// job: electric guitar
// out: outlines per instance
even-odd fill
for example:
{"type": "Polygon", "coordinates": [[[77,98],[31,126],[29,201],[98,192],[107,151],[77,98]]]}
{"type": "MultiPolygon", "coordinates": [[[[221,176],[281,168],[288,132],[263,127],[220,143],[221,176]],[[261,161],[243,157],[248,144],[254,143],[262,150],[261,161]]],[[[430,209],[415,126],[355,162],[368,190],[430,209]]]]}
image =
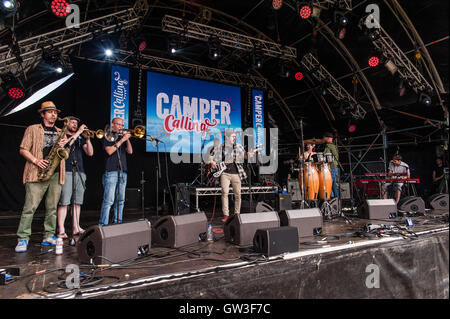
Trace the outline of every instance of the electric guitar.
{"type": "MultiPolygon", "coordinates": [[[[223,161],[218,163],[217,164],[217,168],[210,167],[210,171],[209,174],[212,174],[213,178],[218,179],[227,168],[227,166],[225,162],[223,161]]],[[[251,153],[252,152],[257,152],[262,150],[262,146],[261,145],[256,148],[257,149],[252,149],[251,153]]]]}

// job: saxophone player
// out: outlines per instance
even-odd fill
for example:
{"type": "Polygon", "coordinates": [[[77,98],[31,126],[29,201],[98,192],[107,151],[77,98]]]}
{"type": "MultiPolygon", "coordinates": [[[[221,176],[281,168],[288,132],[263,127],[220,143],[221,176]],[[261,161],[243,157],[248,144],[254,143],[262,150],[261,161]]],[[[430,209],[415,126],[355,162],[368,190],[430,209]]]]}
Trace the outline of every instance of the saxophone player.
{"type": "Polygon", "coordinates": [[[42,103],[38,112],[41,118],[41,123],[32,125],[27,127],[20,145],[20,153],[26,160],[23,176],[23,181],[26,192],[25,201],[17,233],[18,239],[18,243],[15,249],[16,252],[23,252],[27,251],[31,233],[31,226],[34,214],[43,197],[45,196],[45,210],[44,233],[42,245],[56,245],[56,240],[55,234],[57,217],[57,206],[65,179],[65,161],[62,160],[59,165],[59,170],[56,168],[53,175],[46,181],[40,181],[39,176],[39,172],[48,168],[51,163],[46,159],[48,154],[52,151],[55,144],[62,148],[68,141],[67,137],[59,138],[63,131],[55,126],[59,111],[51,100],[42,103]]]}

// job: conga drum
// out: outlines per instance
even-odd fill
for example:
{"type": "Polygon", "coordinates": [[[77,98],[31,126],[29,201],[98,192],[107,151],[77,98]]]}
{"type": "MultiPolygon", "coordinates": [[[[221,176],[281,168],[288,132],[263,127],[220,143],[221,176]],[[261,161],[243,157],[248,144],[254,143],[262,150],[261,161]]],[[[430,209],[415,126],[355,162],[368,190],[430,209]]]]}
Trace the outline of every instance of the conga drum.
{"type": "MultiPolygon", "coordinates": [[[[303,176],[304,178],[305,196],[305,200],[312,200],[317,199],[319,188],[319,178],[317,170],[314,164],[310,162],[306,162],[304,168],[303,176]]],[[[299,176],[299,180],[300,188],[301,190],[302,185],[301,180],[301,176],[299,176]]]]}
{"type": "Polygon", "coordinates": [[[332,183],[332,177],[330,169],[328,164],[326,163],[319,163],[321,164],[317,164],[317,168],[319,181],[319,188],[318,195],[320,199],[330,199],[331,197],[332,183]]]}

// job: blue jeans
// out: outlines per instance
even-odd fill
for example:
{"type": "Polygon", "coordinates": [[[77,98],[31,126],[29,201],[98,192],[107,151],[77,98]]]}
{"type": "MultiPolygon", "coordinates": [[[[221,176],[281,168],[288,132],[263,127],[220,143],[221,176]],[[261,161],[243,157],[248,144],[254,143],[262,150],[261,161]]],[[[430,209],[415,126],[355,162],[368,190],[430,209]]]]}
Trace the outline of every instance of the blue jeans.
{"type": "Polygon", "coordinates": [[[122,219],[125,197],[125,192],[127,181],[127,172],[121,172],[120,176],[120,180],[118,184],[118,171],[112,171],[110,172],[105,172],[102,179],[103,184],[104,188],[104,192],[99,223],[99,226],[108,225],[109,221],[109,214],[110,210],[113,205],[114,217],[113,223],[118,224],[122,223],[122,219]],[[118,202],[116,196],[118,187],[119,187],[119,191],[118,202]],[[118,213],[117,210],[117,201],[118,203],[118,213]]]}
{"type": "Polygon", "coordinates": [[[330,168],[330,170],[332,177],[332,187],[331,198],[334,198],[339,196],[338,183],[338,172],[339,168],[330,168]]]}

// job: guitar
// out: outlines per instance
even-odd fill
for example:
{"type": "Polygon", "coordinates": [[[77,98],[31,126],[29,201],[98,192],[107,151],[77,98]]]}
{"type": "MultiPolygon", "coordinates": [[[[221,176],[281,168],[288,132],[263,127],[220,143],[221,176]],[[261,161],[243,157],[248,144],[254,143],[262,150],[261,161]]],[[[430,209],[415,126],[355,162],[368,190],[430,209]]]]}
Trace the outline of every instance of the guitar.
{"type": "MultiPolygon", "coordinates": [[[[212,174],[213,178],[218,179],[227,168],[227,164],[223,161],[218,163],[217,164],[217,168],[210,167],[210,171],[208,175],[212,174]]],[[[261,145],[251,151],[250,153],[252,153],[257,152],[262,150],[262,146],[261,145]]]]}

